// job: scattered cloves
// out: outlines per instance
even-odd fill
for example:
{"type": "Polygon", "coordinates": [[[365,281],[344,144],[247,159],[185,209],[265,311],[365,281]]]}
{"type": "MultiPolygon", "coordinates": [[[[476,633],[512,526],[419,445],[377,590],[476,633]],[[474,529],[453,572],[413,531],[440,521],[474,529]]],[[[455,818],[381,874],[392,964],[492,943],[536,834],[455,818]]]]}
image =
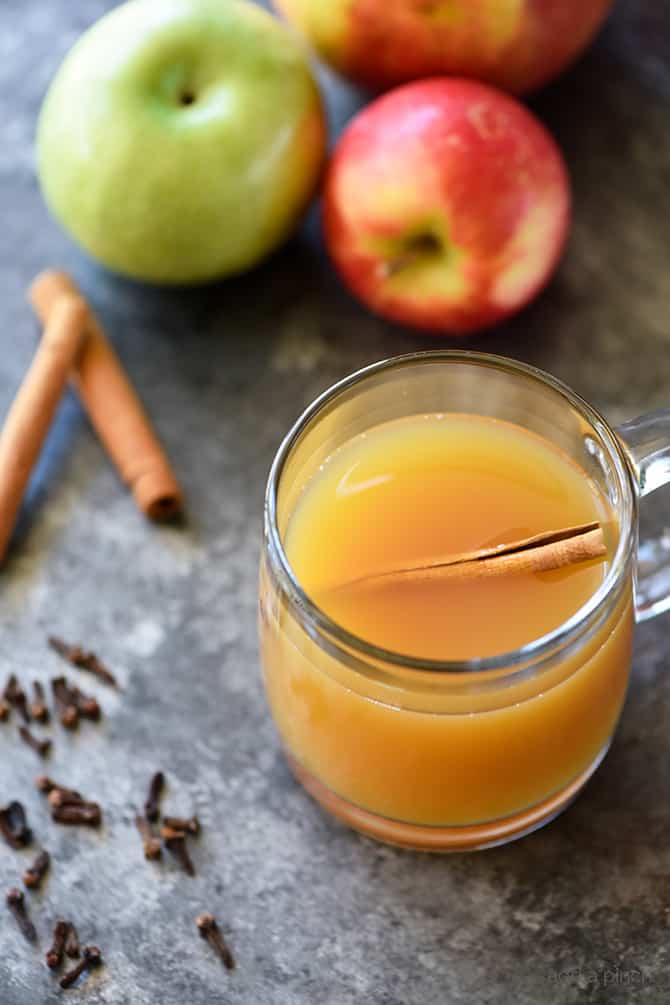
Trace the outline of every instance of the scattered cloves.
{"type": "Polygon", "coordinates": [[[163,771],[158,771],[153,776],[150,782],[147,798],[144,806],[146,818],[152,823],[157,821],[159,816],[159,804],[165,782],[165,777],[163,771]]]}
{"type": "Polygon", "coordinates": [[[144,850],[144,857],[150,859],[156,859],[161,857],[162,853],[160,840],[156,837],[147,818],[138,814],[135,818],[135,825],[140,833],[144,850]]]}
{"type": "Polygon", "coordinates": [[[49,712],[46,701],[43,685],[37,680],[33,682],[34,695],[34,699],[30,706],[30,712],[33,719],[39,722],[44,723],[48,722],[49,716],[49,712]]]}
{"type": "Polygon", "coordinates": [[[87,946],[83,948],[83,958],[74,968],[64,975],[60,981],[60,988],[66,989],[72,986],[85,971],[87,972],[92,968],[101,964],[102,960],[101,950],[94,946],[87,946]]]}
{"type": "Polygon", "coordinates": [[[181,865],[185,872],[191,876],[195,876],[195,868],[191,859],[186,843],[186,836],[183,831],[174,830],[168,827],[162,827],[161,834],[165,846],[181,865]]]}
{"type": "Polygon", "coordinates": [[[26,847],[32,842],[32,832],[28,826],[25,811],[21,803],[15,800],[11,802],[5,807],[0,809],[0,833],[8,844],[15,849],[21,849],[26,847]]]}
{"type": "Polygon", "coordinates": [[[52,692],[58,710],[61,723],[65,728],[72,730],[77,727],[79,719],[79,713],[76,701],[64,676],[51,679],[52,692]]]}
{"type": "Polygon", "coordinates": [[[79,646],[68,644],[56,637],[50,636],[47,643],[64,659],[72,665],[78,668],[92,673],[106,683],[112,686],[118,686],[114,676],[92,651],[88,651],[79,646]]]}
{"type": "Polygon", "coordinates": [[[45,958],[47,965],[50,969],[57,969],[61,965],[65,946],[65,942],[69,932],[70,927],[65,920],[59,918],[54,927],[51,946],[47,952],[45,958]]]}
{"type": "Polygon", "coordinates": [[[28,915],[23,892],[17,888],[11,888],[6,895],[6,903],[9,909],[14,916],[19,927],[26,940],[34,944],[37,940],[37,933],[34,925],[28,915]]]}
{"type": "Polygon", "coordinates": [[[49,754],[51,747],[51,739],[46,739],[40,740],[31,733],[27,726],[23,725],[19,727],[19,734],[22,740],[40,756],[44,758],[49,754]]]}
{"type": "Polygon", "coordinates": [[[163,822],[165,826],[173,830],[178,831],[195,836],[199,834],[200,828],[200,824],[198,818],[194,816],[190,818],[184,818],[169,816],[163,816],[163,822]]]}
{"type": "Polygon", "coordinates": [[[80,955],[80,942],[77,930],[73,923],[69,923],[64,946],[66,955],[71,959],[78,959],[80,955]]]}
{"type": "Polygon", "coordinates": [[[46,850],[42,850],[30,866],[23,872],[23,881],[27,888],[36,889],[40,885],[50,866],[50,853],[46,850]]]}
{"type": "Polygon", "coordinates": [[[233,970],[235,966],[234,958],[230,949],[226,943],[217,923],[213,915],[209,913],[203,913],[196,918],[196,924],[200,933],[201,937],[208,941],[222,961],[228,970],[233,970]]]}

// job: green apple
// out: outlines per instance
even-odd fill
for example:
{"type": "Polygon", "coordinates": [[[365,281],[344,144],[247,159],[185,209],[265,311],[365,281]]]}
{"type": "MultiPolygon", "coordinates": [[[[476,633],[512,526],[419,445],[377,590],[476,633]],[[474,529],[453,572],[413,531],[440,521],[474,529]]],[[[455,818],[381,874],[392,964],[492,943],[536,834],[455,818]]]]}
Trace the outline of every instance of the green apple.
{"type": "Polygon", "coordinates": [[[198,282],[226,276],[253,266],[288,236],[304,212],[317,184],[325,152],[326,126],[319,92],[299,41],[269,14],[245,0],[130,0],[106,15],[81,37],[64,61],[50,87],[41,110],[37,135],[38,172],[44,196],[54,215],[89,253],[112,269],[145,280],[166,283],[198,282]]]}

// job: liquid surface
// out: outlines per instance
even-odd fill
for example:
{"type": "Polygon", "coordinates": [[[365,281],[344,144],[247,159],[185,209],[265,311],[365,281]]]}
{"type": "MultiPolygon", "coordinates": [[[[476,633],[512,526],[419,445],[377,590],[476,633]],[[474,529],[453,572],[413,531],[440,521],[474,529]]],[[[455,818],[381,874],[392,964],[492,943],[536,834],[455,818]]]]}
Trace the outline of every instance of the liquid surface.
{"type": "Polygon", "coordinates": [[[538,533],[596,520],[612,520],[596,490],[580,467],[547,441],[515,425],[483,417],[447,414],[409,417],[380,425],[344,444],[306,486],[287,529],[285,548],[294,572],[308,595],[336,622],[359,637],[392,651],[423,658],[450,660],[484,657],[510,651],[555,629],[579,609],[597,589],[605,574],[605,561],[594,561],[551,572],[518,574],[472,580],[412,582],[405,579],[341,586],[389,567],[436,561],[438,557],[520,539],[538,533]]]}

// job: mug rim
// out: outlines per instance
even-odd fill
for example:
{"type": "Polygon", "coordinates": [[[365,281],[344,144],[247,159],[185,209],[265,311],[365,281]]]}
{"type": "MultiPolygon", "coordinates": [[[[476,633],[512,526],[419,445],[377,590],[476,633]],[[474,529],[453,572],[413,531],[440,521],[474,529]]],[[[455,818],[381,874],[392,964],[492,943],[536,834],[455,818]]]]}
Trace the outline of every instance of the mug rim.
{"type": "Polygon", "coordinates": [[[525,669],[573,642],[586,632],[620,582],[632,556],[637,522],[637,495],[630,457],[621,440],[600,412],[562,381],[540,368],[508,357],[466,349],[433,349],[388,357],[360,368],[329,386],[302,411],[283,439],[275,455],[267,481],[264,509],[264,532],[269,557],[279,585],[291,605],[316,635],[345,648],[348,657],[354,656],[402,669],[445,674],[525,669]],[[303,588],[293,570],[286,554],[277,522],[277,502],[281,476],[292,451],[305,429],[326,407],[351,388],[384,371],[429,362],[442,363],[461,362],[519,374],[549,388],[566,400],[599,435],[606,445],[618,479],[622,495],[617,511],[620,521],[619,539],[609,570],[596,591],[567,619],[551,631],[519,647],[500,654],[463,660],[439,660],[416,657],[379,646],[347,630],[318,606],[303,588]]]}

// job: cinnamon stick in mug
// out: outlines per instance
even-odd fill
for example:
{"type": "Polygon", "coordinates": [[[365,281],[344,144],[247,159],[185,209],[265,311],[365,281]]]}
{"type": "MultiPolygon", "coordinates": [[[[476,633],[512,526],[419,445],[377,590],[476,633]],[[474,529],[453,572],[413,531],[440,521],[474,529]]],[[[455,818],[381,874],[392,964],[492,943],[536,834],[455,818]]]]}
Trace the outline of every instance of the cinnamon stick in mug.
{"type": "Polygon", "coordinates": [[[22,384],[15,397],[0,433],[0,562],[3,557],[16,520],[27,484],[86,333],[87,309],[81,298],[70,292],[61,298],[50,313],[42,339],[22,384]]]}
{"type": "MultiPolygon", "coordinates": [[[[78,394],[97,433],[117,468],[123,481],[131,490],[140,509],[152,520],[161,521],[174,519],[183,512],[183,497],[171,467],[145,412],[98,320],[89,307],[87,323],[88,338],[72,376],[78,394]]],[[[78,292],[72,280],[63,272],[49,270],[39,275],[30,287],[29,298],[38,316],[45,322],[63,294],[78,292]]]]}

